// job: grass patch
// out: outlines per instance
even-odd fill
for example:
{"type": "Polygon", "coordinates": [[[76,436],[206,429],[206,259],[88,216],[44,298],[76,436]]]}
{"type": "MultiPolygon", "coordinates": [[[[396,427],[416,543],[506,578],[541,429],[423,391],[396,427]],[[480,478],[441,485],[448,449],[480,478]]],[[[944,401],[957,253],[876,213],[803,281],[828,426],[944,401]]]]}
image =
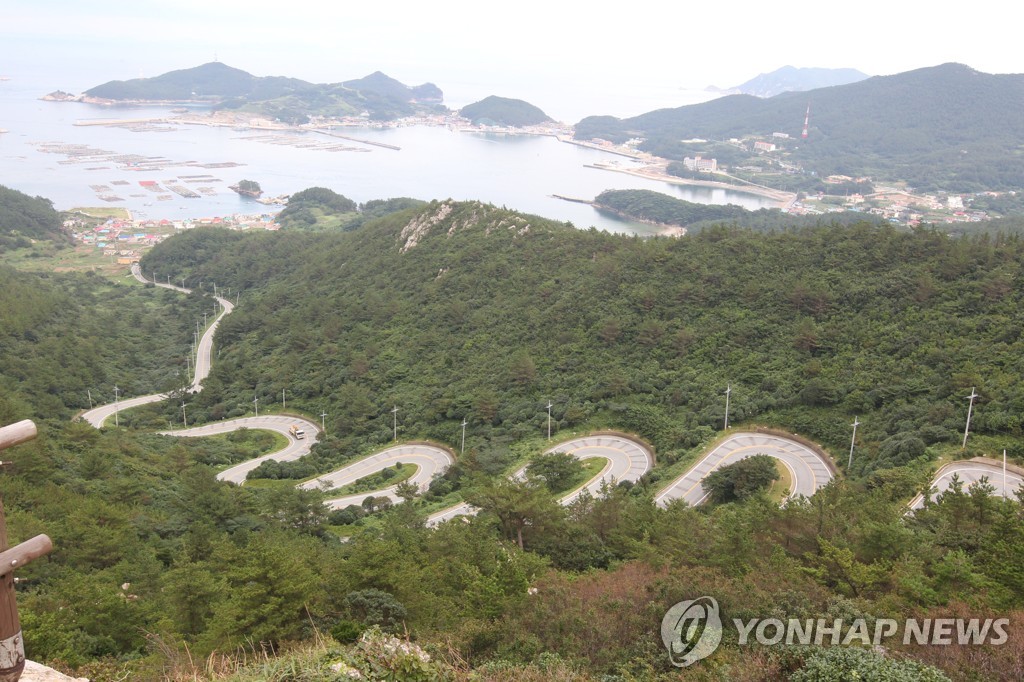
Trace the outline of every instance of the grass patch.
{"type": "Polygon", "coordinates": [[[767,491],[768,498],[779,504],[783,503],[788,495],[792,493],[794,483],[792,473],[786,465],[780,460],[775,459],[775,464],[776,470],[779,474],[779,478],[772,482],[767,491]]]}
{"type": "Polygon", "coordinates": [[[76,207],[67,211],[67,213],[104,220],[110,219],[123,220],[129,220],[131,217],[129,210],[123,207],[104,206],[106,207],[76,207]]]}
{"type": "Polygon", "coordinates": [[[569,484],[564,491],[557,493],[560,496],[564,496],[573,492],[587,484],[605,468],[609,460],[603,457],[592,457],[580,461],[580,467],[578,472],[573,477],[569,484]]]}

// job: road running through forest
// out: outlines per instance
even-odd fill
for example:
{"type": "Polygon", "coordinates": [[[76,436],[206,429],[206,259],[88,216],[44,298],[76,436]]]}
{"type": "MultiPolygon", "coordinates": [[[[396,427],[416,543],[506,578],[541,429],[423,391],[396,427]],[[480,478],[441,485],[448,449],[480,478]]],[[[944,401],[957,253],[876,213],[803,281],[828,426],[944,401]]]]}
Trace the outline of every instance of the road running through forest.
{"type": "MultiPolygon", "coordinates": [[[[701,505],[708,496],[701,483],[714,470],[756,454],[765,454],[781,462],[787,469],[793,482],[790,496],[810,496],[835,476],[835,464],[816,450],[783,436],[752,432],[738,432],[728,436],[687,471],[656,493],[654,502],[662,507],[679,498],[693,506],[701,505]]],[[[568,440],[545,452],[566,452],[578,459],[604,458],[607,463],[600,472],[582,486],[559,500],[567,506],[586,490],[596,496],[604,484],[615,485],[623,481],[635,482],[655,465],[651,449],[636,439],[620,434],[597,433],[568,440]]],[[[160,434],[181,437],[198,437],[229,433],[243,428],[269,430],[283,435],[289,442],[284,448],[225,469],[217,475],[217,479],[241,485],[251,471],[267,460],[292,461],[308,455],[321,430],[313,421],[286,415],[266,415],[232,419],[195,427],[165,431],[160,434]],[[299,439],[293,435],[293,425],[305,430],[306,437],[299,439]]],[[[455,461],[453,452],[441,446],[420,443],[400,443],[299,485],[302,489],[334,489],[346,486],[396,464],[415,464],[417,469],[408,481],[423,493],[433,478],[443,473],[455,461]]],[[[966,486],[986,475],[1000,496],[1009,497],[1024,483],[1024,477],[1016,468],[1005,475],[996,462],[977,459],[952,463],[942,468],[932,482],[933,496],[946,489],[955,473],[966,486]]],[[[200,338],[195,359],[195,373],[189,390],[197,394],[211,371],[213,338],[220,322],[235,306],[224,297],[214,296],[222,309],[200,338]]],[[[118,411],[167,399],[164,393],[122,399],[84,412],[80,417],[98,429],[118,411]]],[[[326,500],[331,509],[342,509],[351,504],[359,505],[366,497],[385,497],[394,502],[400,501],[395,486],[326,500]]],[[[428,526],[477,511],[464,502],[428,516],[428,526]]],[[[145,279],[138,264],[132,265],[132,274],[138,281],[189,294],[192,289],[145,279]]],[[[911,509],[923,507],[923,496],[919,496],[909,504],[911,509]]],[[[522,478],[525,467],[512,476],[522,478]]]]}

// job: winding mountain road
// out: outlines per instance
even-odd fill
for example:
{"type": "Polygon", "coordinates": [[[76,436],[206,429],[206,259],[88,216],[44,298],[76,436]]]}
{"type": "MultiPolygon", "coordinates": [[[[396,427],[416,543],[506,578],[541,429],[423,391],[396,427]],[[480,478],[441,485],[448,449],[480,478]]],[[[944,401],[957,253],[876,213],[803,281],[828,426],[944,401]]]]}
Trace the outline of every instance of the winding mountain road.
{"type": "MultiPolygon", "coordinates": [[[[790,496],[810,496],[835,476],[835,468],[828,458],[789,438],[762,433],[741,432],[730,435],[692,467],[656,494],[655,503],[662,507],[679,498],[692,506],[700,505],[709,497],[701,482],[714,470],[758,453],[778,459],[789,471],[793,482],[790,496]]],[[[545,452],[566,452],[579,459],[602,458],[608,461],[603,470],[582,486],[560,499],[562,505],[571,504],[585,490],[596,496],[604,483],[634,482],[650,470],[655,462],[651,451],[641,442],[619,434],[592,434],[558,444],[545,452]]],[[[291,461],[305,456],[321,433],[318,425],[308,420],[282,414],[238,418],[196,427],[159,432],[176,437],[199,437],[228,433],[245,427],[279,432],[289,440],[286,448],[236,465],[219,473],[217,479],[241,485],[251,471],[267,460],[291,461]],[[290,432],[291,425],[300,425],[308,436],[297,440],[290,432]]],[[[415,464],[418,468],[409,481],[422,491],[455,460],[452,451],[425,443],[407,443],[390,447],[337,470],[300,484],[303,489],[331,489],[344,487],[395,464],[415,464]]],[[[986,475],[998,493],[1009,498],[1024,482],[1024,475],[1015,467],[1005,474],[998,462],[980,459],[951,463],[939,471],[932,484],[937,493],[947,488],[954,473],[967,485],[986,475]]],[[[218,296],[221,311],[200,338],[190,392],[199,392],[212,367],[213,336],[221,320],[235,308],[231,302],[218,296]]],[[[80,417],[98,429],[117,411],[164,400],[165,393],[129,398],[86,411],[80,417]]],[[[397,503],[396,485],[385,489],[334,498],[324,502],[333,509],[342,509],[352,504],[359,505],[366,497],[385,497],[397,503]]],[[[428,516],[427,525],[435,525],[462,515],[476,514],[476,509],[466,502],[428,516]]],[[[138,281],[189,294],[191,289],[145,279],[137,263],[131,272],[138,281]]],[[[910,503],[911,510],[923,506],[922,495],[910,503]]],[[[525,468],[513,475],[522,478],[525,468]]]]}
{"type": "Polygon", "coordinates": [[[267,415],[256,417],[242,417],[185,429],[160,431],[159,434],[180,437],[202,437],[228,433],[244,428],[273,431],[286,437],[289,442],[285,448],[235,465],[219,473],[217,479],[240,485],[245,481],[249,472],[268,460],[281,461],[293,461],[302,457],[310,452],[310,443],[316,440],[320,431],[319,426],[308,420],[286,415],[267,415]],[[290,432],[291,425],[299,425],[305,432],[306,438],[297,440],[290,432]]]}
{"type": "MultiPolygon", "coordinates": [[[[1002,463],[984,458],[975,458],[971,460],[958,461],[948,464],[939,469],[930,485],[932,492],[931,496],[932,500],[950,487],[954,475],[958,476],[965,491],[972,484],[979,481],[986,476],[988,481],[995,488],[993,495],[1015,500],[1015,493],[1024,483],[1024,476],[1017,467],[1011,466],[1006,469],[1004,482],[1004,471],[1002,463]]],[[[921,509],[924,505],[924,495],[919,495],[908,505],[911,510],[921,509]]]]}
{"type": "MultiPolygon", "coordinates": [[[[603,483],[615,485],[622,481],[635,482],[653,466],[653,457],[649,449],[638,441],[621,435],[607,434],[595,434],[573,439],[550,448],[545,454],[560,452],[567,453],[578,459],[602,458],[607,460],[606,467],[583,486],[558,500],[564,505],[570,504],[586,490],[596,497],[603,483]]],[[[459,516],[475,514],[477,509],[466,502],[430,515],[427,520],[427,524],[432,526],[459,516]]],[[[513,478],[522,478],[525,472],[525,467],[513,474],[513,478]]]]}
{"type": "MultiPolygon", "coordinates": [[[[209,375],[212,365],[212,353],[213,337],[221,320],[234,309],[234,305],[229,301],[220,297],[215,297],[219,304],[221,311],[208,327],[200,339],[196,354],[194,375],[189,390],[194,393],[202,390],[202,383],[209,375]]],[[[152,394],[119,400],[114,403],[94,408],[83,413],[80,417],[96,428],[101,428],[106,420],[121,410],[161,401],[167,398],[166,394],[152,394]]],[[[192,290],[171,284],[153,282],[144,277],[138,264],[132,264],[131,273],[141,283],[151,283],[160,287],[188,294],[192,290]]]]}
{"type": "MultiPolygon", "coordinates": [[[[441,473],[455,461],[452,453],[438,446],[420,443],[405,443],[388,448],[340,469],[300,484],[302,489],[313,489],[322,488],[327,490],[347,486],[365,477],[397,464],[413,464],[417,466],[417,470],[407,482],[417,487],[420,492],[424,492],[433,478],[441,473]]],[[[368,497],[386,497],[393,503],[401,502],[401,498],[396,493],[397,484],[381,490],[366,492],[325,500],[325,504],[332,509],[343,509],[350,505],[358,506],[368,497]]]]}
{"type": "Polygon", "coordinates": [[[676,499],[682,499],[693,507],[703,503],[709,495],[702,487],[702,480],[714,470],[754,455],[764,454],[780,461],[789,470],[793,483],[789,496],[800,495],[810,497],[816,490],[830,481],[835,475],[834,467],[827,459],[805,446],[792,440],[778,436],[751,432],[740,432],[732,435],[708,453],[693,467],[663,489],[655,498],[656,505],[663,506],[676,499]]]}

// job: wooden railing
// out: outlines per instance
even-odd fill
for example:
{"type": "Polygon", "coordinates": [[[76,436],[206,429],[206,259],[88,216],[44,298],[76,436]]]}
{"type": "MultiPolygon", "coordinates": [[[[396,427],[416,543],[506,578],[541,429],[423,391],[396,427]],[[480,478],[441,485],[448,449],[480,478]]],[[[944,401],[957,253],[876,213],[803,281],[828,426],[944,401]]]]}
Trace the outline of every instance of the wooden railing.
{"type": "MultiPolygon", "coordinates": [[[[9,549],[2,499],[0,497],[0,682],[17,682],[21,676],[25,663],[24,643],[16,604],[13,571],[52,550],[52,543],[47,535],[38,535],[9,549]]],[[[28,419],[14,424],[0,428],[0,451],[35,438],[37,432],[35,424],[28,419]]]]}

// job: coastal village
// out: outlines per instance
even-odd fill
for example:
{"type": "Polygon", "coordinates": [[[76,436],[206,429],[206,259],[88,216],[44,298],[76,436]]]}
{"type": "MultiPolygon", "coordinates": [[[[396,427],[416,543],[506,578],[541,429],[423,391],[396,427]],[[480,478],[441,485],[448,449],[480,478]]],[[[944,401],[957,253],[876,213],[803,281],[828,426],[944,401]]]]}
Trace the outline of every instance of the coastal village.
{"type": "Polygon", "coordinates": [[[242,214],[219,217],[178,220],[166,220],[134,219],[126,211],[123,216],[103,218],[83,214],[65,219],[63,224],[77,242],[87,247],[94,248],[97,252],[119,264],[128,265],[139,261],[144,251],[159,243],[178,232],[203,227],[218,227],[237,230],[261,229],[270,230],[280,229],[273,214],[246,215],[242,214]]]}
{"type": "MultiPolygon", "coordinates": [[[[265,144],[294,145],[329,152],[366,152],[387,144],[358,137],[358,129],[423,125],[446,127],[456,132],[498,135],[541,135],[556,138],[559,142],[599,150],[621,158],[596,163],[591,167],[673,184],[691,184],[754,193],[773,199],[780,210],[797,215],[819,215],[848,211],[860,212],[910,227],[924,223],[945,224],[982,221],[991,218],[983,211],[970,209],[971,196],[949,195],[919,195],[898,187],[875,187],[874,193],[839,196],[824,193],[796,194],[754,184],[733,176],[713,158],[685,158],[685,168],[707,176],[707,180],[682,178],[668,173],[669,161],[639,150],[642,140],[634,139],[620,145],[602,139],[574,140],[572,126],[553,122],[519,128],[468,121],[455,114],[422,115],[384,122],[354,116],[338,119],[312,117],[308,123],[296,126],[233,112],[196,113],[182,110],[177,116],[161,119],[104,120],[80,122],[75,125],[99,125],[125,127],[138,132],[159,131],[178,125],[228,126],[247,133],[252,141],[265,144]]],[[[97,223],[97,215],[71,218],[65,224],[79,242],[122,264],[137,261],[145,250],[178,231],[211,226],[240,230],[280,228],[273,218],[287,200],[287,196],[259,199],[268,208],[266,213],[172,220],[135,217],[125,209],[111,211],[115,215],[97,223]]],[[[177,166],[191,171],[160,183],[150,180],[131,182],[121,179],[91,186],[100,200],[110,203],[124,202],[118,191],[134,198],[146,197],[157,202],[168,201],[173,194],[187,199],[216,195],[221,180],[209,173],[191,173],[192,168],[222,168],[237,165],[231,162],[199,164],[193,161],[180,162],[162,157],[138,157],[85,146],[48,143],[40,150],[65,156],[60,164],[85,164],[89,171],[113,170],[160,171],[177,166]]],[[[782,175],[803,173],[785,161],[777,144],[765,139],[750,138],[728,142],[752,150],[767,168],[782,175]]],[[[835,176],[822,179],[826,183],[870,183],[870,179],[835,176]]]]}

